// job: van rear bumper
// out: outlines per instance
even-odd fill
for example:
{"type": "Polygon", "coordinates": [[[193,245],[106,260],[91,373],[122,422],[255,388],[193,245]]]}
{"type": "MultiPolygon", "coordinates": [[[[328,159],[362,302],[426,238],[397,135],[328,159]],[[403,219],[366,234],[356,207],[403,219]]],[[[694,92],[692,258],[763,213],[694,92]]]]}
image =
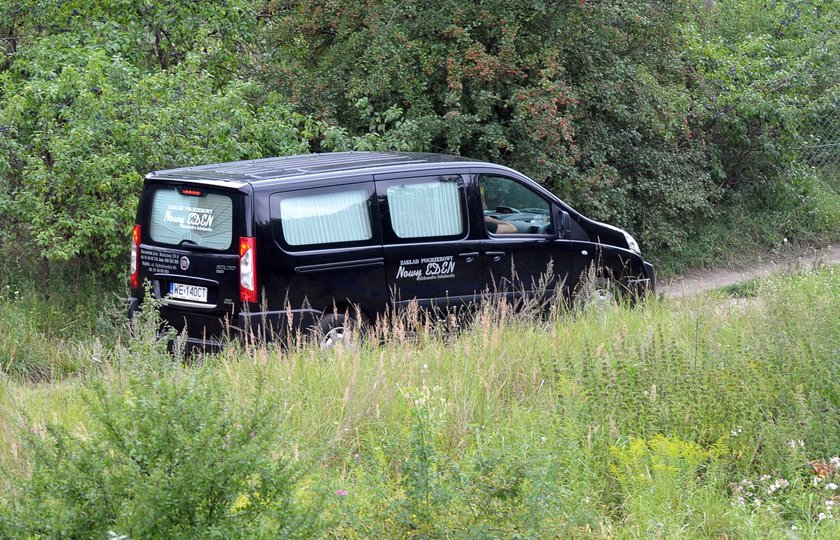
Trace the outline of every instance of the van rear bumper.
{"type": "Polygon", "coordinates": [[[323,313],[319,311],[308,309],[258,312],[242,312],[237,315],[236,324],[230,327],[230,331],[227,336],[220,338],[209,337],[203,338],[191,336],[185,338],[185,344],[189,353],[194,353],[198,351],[205,353],[219,352],[223,350],[230,339],[237,339],[247,343],[264,343],[273,341],[287,344],[305,335],[316,326],[323,313]]]}
{"type": "MultiPolygon", "coordinates": [[[[236,316],[236,324],[232,325],[222,319],[202,314],[205,327],[213,327],[217,330],[205,330],[206,336],[199,337],[197,329],[182,338],[188,351],[193,352],[200,351],[206,353],[222,351],[231,339],[238,339],[248,342],[280,341],[286,343],[305,335],[316,327],[323,313],[312,309],[289,309],[280,311],[251,312],[243,311],[236,316]],[[221,335],[214,335],[220,329],[224,329],[221,335]]],[[[186,323],[185,312],[173,312],[161,313],[162,318],[168,326],[180,332],[186,323]]],[[[128,301],[127,309],[129,321],[140,311],[141,299],[130,297],[128,301]]]]}

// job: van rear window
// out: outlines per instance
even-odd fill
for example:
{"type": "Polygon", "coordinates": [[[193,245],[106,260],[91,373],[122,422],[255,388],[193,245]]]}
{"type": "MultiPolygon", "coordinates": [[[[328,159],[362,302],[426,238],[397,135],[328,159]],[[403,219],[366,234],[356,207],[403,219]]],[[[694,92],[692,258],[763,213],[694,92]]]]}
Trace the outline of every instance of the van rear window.
{"type": "Polygon", "coordinates": [[[153,194],[150,217],[150,235],[152,240],[157,243],[188,247],[191,245],[218,250],[228,250],[232,244],[233,214],[233,203],[230,196],[218,193],[211,193],[201,190],[170,188],[157,188],[153,194]]]}

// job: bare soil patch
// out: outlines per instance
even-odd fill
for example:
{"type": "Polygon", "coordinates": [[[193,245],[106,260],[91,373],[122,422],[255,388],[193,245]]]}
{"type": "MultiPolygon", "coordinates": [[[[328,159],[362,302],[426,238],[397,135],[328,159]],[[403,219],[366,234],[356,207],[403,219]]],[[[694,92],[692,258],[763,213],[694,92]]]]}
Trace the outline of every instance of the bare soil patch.
{"type": "Polygon", "coordinates": [[[689,272],[686,276],[678,277],[661,284],[657,288],[657,292],[666,296],[676,298],[689,296],[702,292],[747,281],[754,278],[801,269],[807,269],[824,264],[840,264],[840,246],[828,246],[822,249],[810,248],[806,251],[783,255],[769,261],[760,263],[743,268],[706,270],[689,272]]]}

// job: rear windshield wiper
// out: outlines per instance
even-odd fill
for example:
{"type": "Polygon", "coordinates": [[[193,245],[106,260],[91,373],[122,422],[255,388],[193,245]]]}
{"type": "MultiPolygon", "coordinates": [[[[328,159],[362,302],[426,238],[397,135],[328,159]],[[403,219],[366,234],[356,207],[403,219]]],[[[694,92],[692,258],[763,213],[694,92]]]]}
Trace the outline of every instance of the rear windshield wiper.
{"type": "Polygon", "coordinates": [[[179,242],[178,247],[188,247],[192,249],[202,250],[209,251],[218,251],[215,249],[210,247],[204,246],[199,245],[194,241],[190,239],[184,239],[179,242]]]}

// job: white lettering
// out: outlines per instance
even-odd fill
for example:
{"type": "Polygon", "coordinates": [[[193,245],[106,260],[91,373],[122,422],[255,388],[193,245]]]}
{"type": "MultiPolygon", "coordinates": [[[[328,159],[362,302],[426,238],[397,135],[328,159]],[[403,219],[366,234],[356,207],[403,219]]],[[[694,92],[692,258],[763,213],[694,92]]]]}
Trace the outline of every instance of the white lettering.
{"type": "Polygon", "coordinates": [[[183,216],[176,216],[171,213],[168,208],[164,217],[164,222],[175,223],[179,225],[183,225],[184,221],[183,216]]]}
{"type": "Polygon", "coordinates": [[[398,269],[396,278],[398,279],[409,278],[413,278],[418,279],[422,274],[422,270],[419,269],[407,270],[401,265],[398,269]]]}
{"type": "Polygon", "coordinates": [[[164,222],[177,224],[181,229],[205,231],[212,231],[213,221],[214,223],[213,209],[207,209],[195,207],[185,207],[178,205],[170,205],[167,209],[164,218],[164,222]],[[186,215],[177,215],[172,212],[186,212],[186,215]]]}

